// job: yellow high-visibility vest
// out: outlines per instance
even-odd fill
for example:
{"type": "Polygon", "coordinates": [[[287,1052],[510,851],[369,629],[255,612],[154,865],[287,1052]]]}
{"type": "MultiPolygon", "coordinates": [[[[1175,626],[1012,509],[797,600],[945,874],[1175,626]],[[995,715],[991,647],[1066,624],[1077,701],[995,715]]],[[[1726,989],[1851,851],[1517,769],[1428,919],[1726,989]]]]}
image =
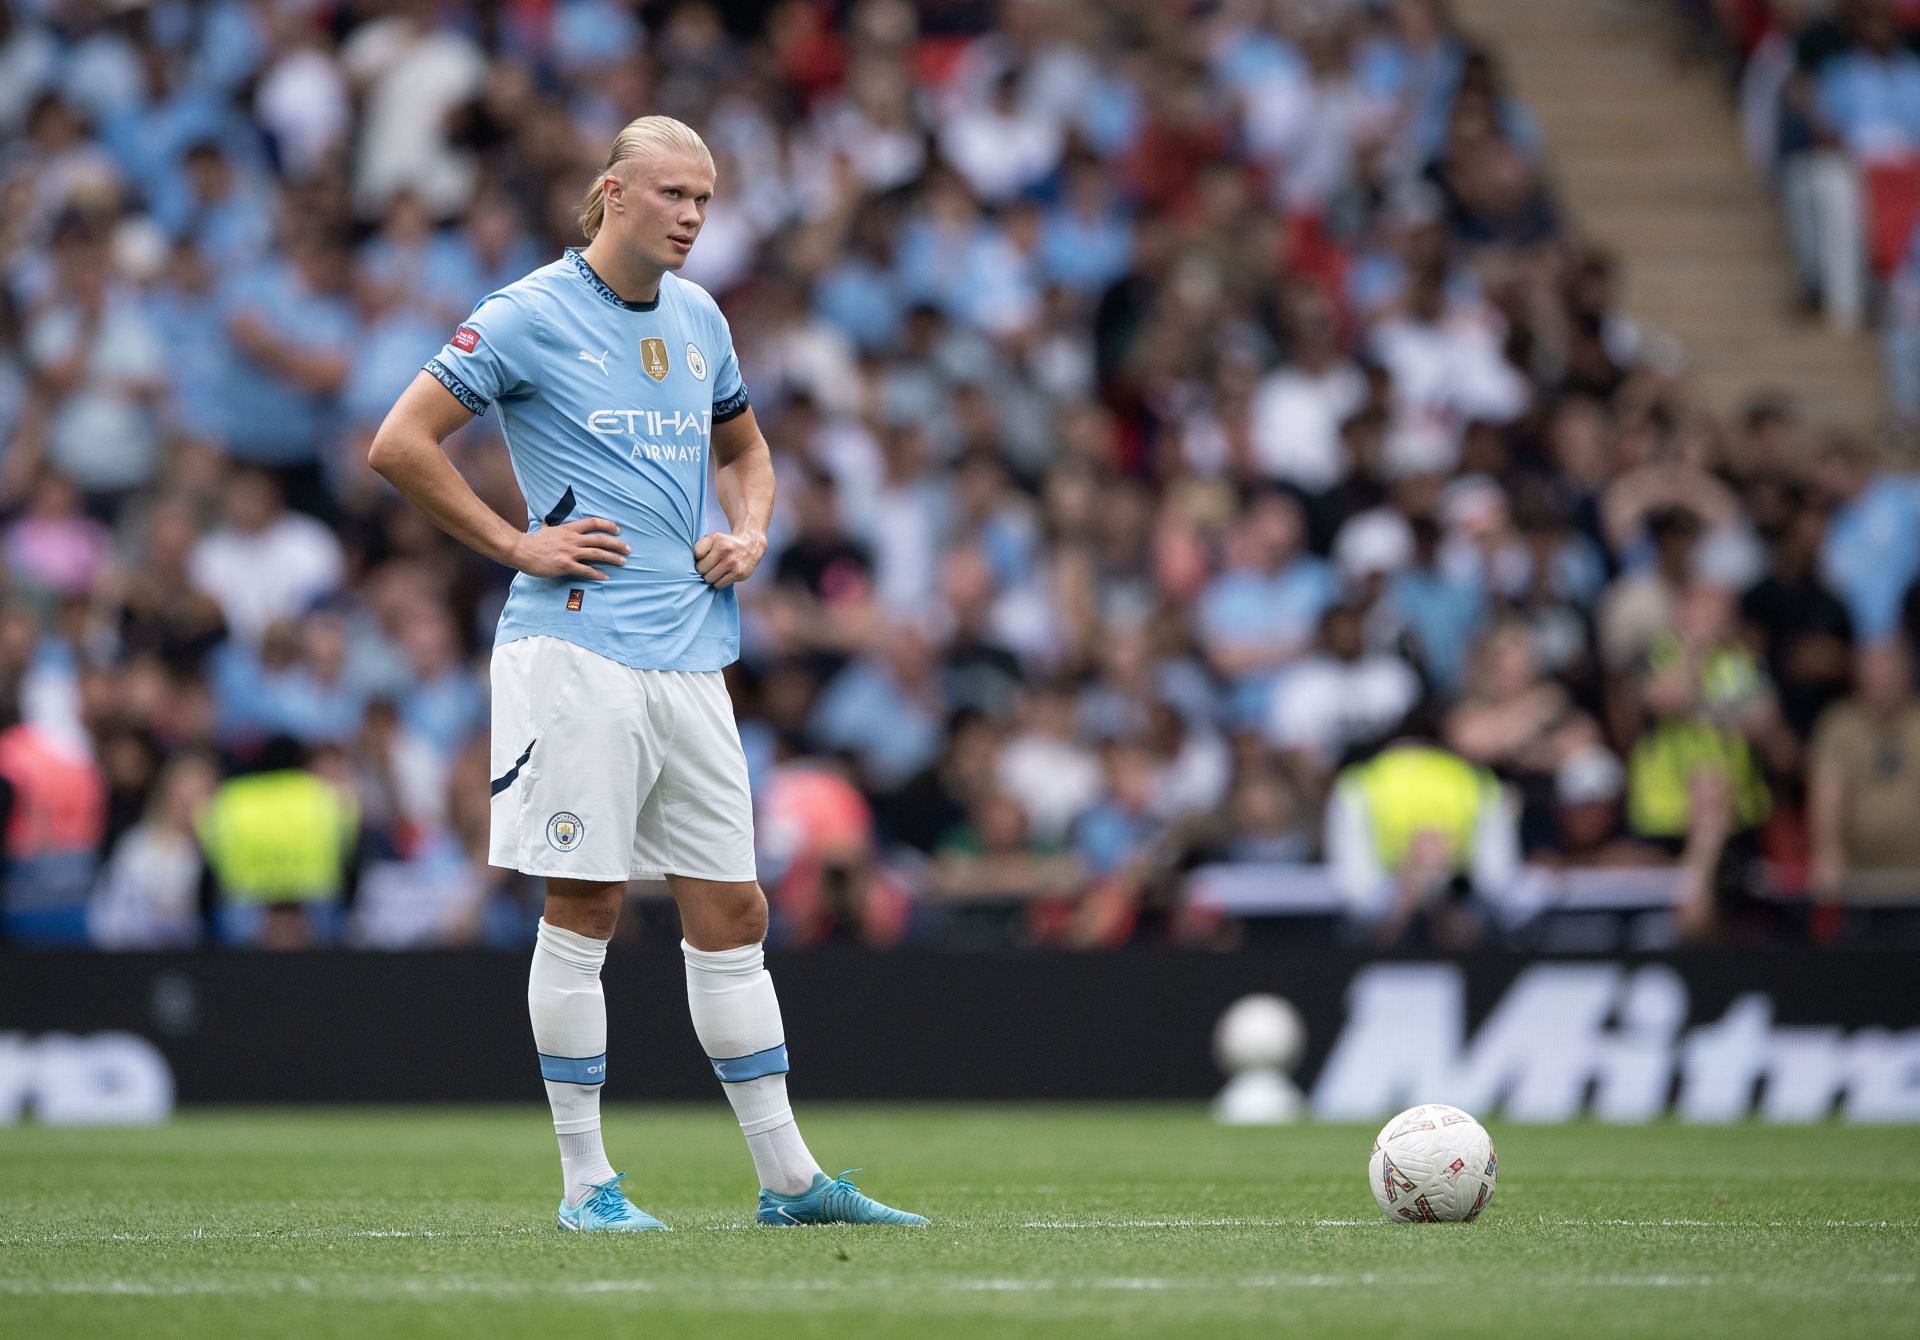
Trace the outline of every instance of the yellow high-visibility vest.
{"type": "Polygon", "coordinates": [[[1404,863],[1415,834],[1432,829],[1448,836],[1458,869],[1471,863],[1477,827],[1485,806],[1496,799],[1499,784],[1492,774],[1437,746],[1407,745],[1392,748],[1343,772],[1340,785],[1356,787],[1365,800],[1377,857],[1383,869],[1394,872],[1404,863]]]}
{"type": "MultiPolygon", "coordinates": [[[[1634,831],[1646,837],[1681,838],[1687,833],[1690,808],[1689,786],[1694,773],[1707,769],[1723,772],[1731,791],[1735,829],[1744,831],[1762,823],[1770,811],[1769,789],[1745,737],[1737,730],[1703,718],[1659,720],[1639,737],[1628,758],[1628,822],[1634,831]]],[[[1721,648],[1710,653],[1701,669],[1701,690],[1709,705],[1729,707],[1749,699],[1763,687],[1759,666],[1744,648],[1721,648]]],[[[1657,671],[1675,663],[1684,653],[1677,637],[1666,633],[1648,650],[1649,665],[1657,671]]]]}
{"type": "Polygon", "coordinates": [[[357,829],[357,810],[352,798],[327,781],[304,770],[285,770],[239,777],[220,785],[200,822],[199,831],[204,850],[226,897],[234,900],[269,903],[324,900],[339,896],[346,884],[347,866],[357,829]]]}
{"type": "Polygon", "coordinates": [[[1704,768],[1722,772],[1732,793],[1734,829],[1744,831],[1763,823],[1770,810],[1770,794],[1745,738],[1738,732],[1706,720],[1665,720],[1654,725],[1635,743],[1628,761],[1628,816],[1631,829],[1646,837],[1679,838],[1686,836],[1691,803],[1688,789],[1693,775],[1704,768]]]}

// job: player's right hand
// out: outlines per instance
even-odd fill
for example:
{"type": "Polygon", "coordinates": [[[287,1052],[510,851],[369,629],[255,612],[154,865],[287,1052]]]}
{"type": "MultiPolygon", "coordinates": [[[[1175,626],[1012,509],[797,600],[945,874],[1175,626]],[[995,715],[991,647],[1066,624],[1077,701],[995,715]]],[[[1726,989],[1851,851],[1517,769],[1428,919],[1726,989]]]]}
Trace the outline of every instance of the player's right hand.
{"type": "Polygon", "coordinates": [[[611,575],[594,565],[622,566],[630,550],[627,544],[617,539],[620,527],[605,518],[590,517],[544,527],[522,536],[511,566],[531,576],[546,578],[575,577],[604,582],[611,575]]]}

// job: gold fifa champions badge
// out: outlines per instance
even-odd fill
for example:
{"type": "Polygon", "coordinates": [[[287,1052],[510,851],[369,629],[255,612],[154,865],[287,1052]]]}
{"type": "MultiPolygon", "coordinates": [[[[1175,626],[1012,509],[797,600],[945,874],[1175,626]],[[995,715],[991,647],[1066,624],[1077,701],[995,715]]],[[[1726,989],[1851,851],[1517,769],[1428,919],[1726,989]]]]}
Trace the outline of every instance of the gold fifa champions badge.
{"type": "Polygon", "coordinates": [[[657,337],[648,337],[641,341],[640,350],[643,369],[656,382],[663,382],[669,372],[669,358],[665,340],[657,337]]]}

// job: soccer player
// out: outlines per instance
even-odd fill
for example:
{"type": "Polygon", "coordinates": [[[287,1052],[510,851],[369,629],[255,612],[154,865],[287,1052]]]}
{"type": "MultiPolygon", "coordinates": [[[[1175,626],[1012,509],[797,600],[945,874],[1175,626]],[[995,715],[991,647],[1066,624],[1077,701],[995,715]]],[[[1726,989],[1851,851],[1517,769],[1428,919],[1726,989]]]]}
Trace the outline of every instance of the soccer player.
{"type": "Polygon", "coordinates": [[[821,1171],[799,1132],[786,1094],[787,1051],[778,1000],[762,959],[768,907],[756,879],[748,773],[721,670],[739,653],[737,592],[762,559],[775,487],[768,445],[757,428],[726,321],[707,292],[675,275],[696,241],[716,182],[712,156],[692,128],[652,115],[625,126],[579,211],[587,244],[484,299],[392,408],[370,448],[369,463],[439,527],[483,555],[519,570],[498,625],[492,664],[491,863],[546,878],[546,895],[527,989],[533,1034],[559,1140],[564,1188],[557,1221],[564,1230],[645,1230],[665,1227],[628,1201],[602,1147],[599,1110],[608,1046],[601,970],[629,878],[664,877],[679,908],[692,1024],[737,1115],[762,1186],[756,1219],[770,1226],[838,1222],[923,1225],[923,1218],[884,1206],[821,1171]],[[523,534],[480,501],[439,444],[495,404],[514,471],[534,518],[523,534]],[[728,529],[706,529],[708,451],[728,529]]]}

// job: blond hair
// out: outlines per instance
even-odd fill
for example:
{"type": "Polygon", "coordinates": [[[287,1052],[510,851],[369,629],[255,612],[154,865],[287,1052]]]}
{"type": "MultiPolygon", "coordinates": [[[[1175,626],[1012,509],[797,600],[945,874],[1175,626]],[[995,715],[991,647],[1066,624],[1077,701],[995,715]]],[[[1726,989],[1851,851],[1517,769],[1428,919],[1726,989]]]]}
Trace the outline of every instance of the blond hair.
{"type": "Polygon", "coordinates": [[[605,167],[595,178],[583,197],[579,209],[579,222],[584,235],[589,241],[595,237],[604,220],[604,196],[602,187],[606,176],[628,161],[651,155],[682,152],[703,160],[709,172],[715,171],[711,153],[699,134],[683,122],[667,116],[653,115],[638,118],[626,125],[616,136],[605,167]]]}

